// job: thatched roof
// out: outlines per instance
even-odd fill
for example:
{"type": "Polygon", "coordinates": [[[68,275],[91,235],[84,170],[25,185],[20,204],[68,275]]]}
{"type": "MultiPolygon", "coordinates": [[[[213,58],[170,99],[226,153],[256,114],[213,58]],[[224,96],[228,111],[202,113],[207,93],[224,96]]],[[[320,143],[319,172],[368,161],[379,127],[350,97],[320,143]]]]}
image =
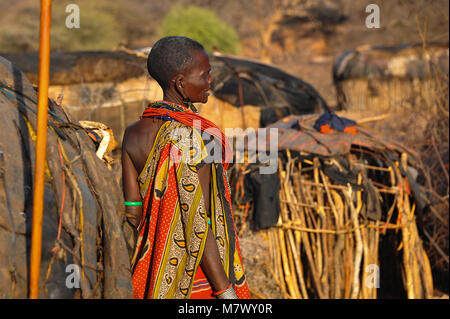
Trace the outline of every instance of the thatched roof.
{"type": "Polygon", "coordinates": [[[425,78],[433,74],[441,72],[448,74],[449,70],[449,48],[448,43],[430,43],[425,46],[421,43],[406,43],[395,46],[363,46],[346,51],[339,56],[334,63],[333,68],[333,78],[335,82],[356,78],[386,79],[393,78],[402,78],[406,79],[425,78]]]}
{"type": "MultiPolygon", "coordinates": [[[[52,52],[50,59],[50,85],[63,85],[83,83],[102,82],[121,82],[134,77],[139,77],[147,74],[146,65],[146,59],[135,55],[119,51],[83,51],[81,52],[52,52]]],[[[17,65],[29,79],[33,84],[37,85],[38,67],[38,52],[21,52],[19,53],[0,53],[1,56],[17,65]]]]}

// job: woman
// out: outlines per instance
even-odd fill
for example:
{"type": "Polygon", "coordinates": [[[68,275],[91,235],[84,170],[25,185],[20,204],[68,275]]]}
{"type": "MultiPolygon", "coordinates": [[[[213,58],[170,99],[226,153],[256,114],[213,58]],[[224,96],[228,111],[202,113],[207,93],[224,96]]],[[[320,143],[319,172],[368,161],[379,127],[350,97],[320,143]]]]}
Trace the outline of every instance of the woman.
{"type": "Polygon", "coordinates": [[[127,128],[123,139],[122,156],[124,192],[127,217],[139,232],[132,264],[134,298],[250,298],[243,271],[239,245],[233,221],[230,191],[226,174],[230,156],[230,148],[224,134],[211,122],[197,115],[193,102],[207,103],[212,80],[210,73],[211,69],[208,56],[201,44],[186,37],[167,37],[159,40],[152,48],[147,63],[149,73],[162,87],[164,94],[163,100],[152,103],[147,107],[141,119],[127,128]],[[224,157],[217,163],[209,163],[204,152],[204,143],[200,136],[200,144],[191,142],[206,130],[213,133],[213,142],[222,147],[224,157]],[[173,133],[183,128],[187,134],[180,135],[173,133]],[[186,153],[199,155],[183,160],[186,153]]]}

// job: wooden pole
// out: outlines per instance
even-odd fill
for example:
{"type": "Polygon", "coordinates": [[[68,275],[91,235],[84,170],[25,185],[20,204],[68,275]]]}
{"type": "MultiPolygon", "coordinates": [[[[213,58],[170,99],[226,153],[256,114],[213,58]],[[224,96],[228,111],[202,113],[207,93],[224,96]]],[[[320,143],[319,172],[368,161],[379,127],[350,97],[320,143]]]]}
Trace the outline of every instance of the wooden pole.
{"type": "Polygon", "coordinates": [[[44,194],[44,174],[46,158],[47,126],[48,104],[49,68],[50,62],[50,36],[51,14],[51,0],[41,0],[40,27],[39,64],[39,69],[37,127],[36,155],[34,181],[32,230],[30,264],[30,280],[29,295],[30,299],[37,299],[39,290],[39,280],[41,259],[42,241],[42,222],[44,194]]]}

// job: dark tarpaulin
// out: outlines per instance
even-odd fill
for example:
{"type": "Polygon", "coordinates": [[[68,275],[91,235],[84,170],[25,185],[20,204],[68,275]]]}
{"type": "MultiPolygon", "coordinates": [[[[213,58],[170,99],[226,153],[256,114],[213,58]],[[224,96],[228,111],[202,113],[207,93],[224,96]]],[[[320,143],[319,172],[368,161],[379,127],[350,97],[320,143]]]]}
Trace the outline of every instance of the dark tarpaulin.
{"type": "MultiPolygon", "coordinates": [[[[358,133],[355,135],[337,131],[325,134],[319,132],[312,127],[320,115],[318,114],[300,116],[292,115],[268,126],[266,129],[277,128],[278,146],[279,150],[289,150],[324,156],[344,155],[349,153],[352,147],[363,147],[380,151],[387,150],[394,150],[408,153],[417,157],[417,155],[413,150],[406,148],[397,142],[379,138],[369,132],[361,127],[357,126],[358,133]]],[[[248,142],[252,145],[257,145],[252,143],[248,142]]]]}
{"type": "Polygon", "coordinates": [[[260,174],[258,167],[254,167],[249,173],[245,175],[244,184],[245,193],[243,199],[243,203],[253,202],[252,225],[255,230],[265,229],[275,225],[278,220],[280,211],[280,201],[279,197],[280,183],[278,172],[271,174],[260,174]]]}
{"type": "Polygon", "coordinates": [[[246,59],[220,55],[211,55],[212,74],[214,81],[212,90],[215,96],[233,105],[238,107],[242,105],[252,105],[262,107],[261,114],[261,128],[291,114],[306,114],[322,112],[328,109],[328,105],[316,90],[309,84],[275,67],[246,59]]]}

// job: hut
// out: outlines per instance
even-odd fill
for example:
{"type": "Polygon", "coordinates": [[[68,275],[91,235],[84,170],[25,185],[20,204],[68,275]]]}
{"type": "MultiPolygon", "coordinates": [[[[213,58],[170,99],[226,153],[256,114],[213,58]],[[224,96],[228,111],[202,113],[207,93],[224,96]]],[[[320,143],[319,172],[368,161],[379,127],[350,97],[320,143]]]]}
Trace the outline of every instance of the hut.
{"type": "MultiPolygon", "coordinates": [[[[364,299],[387,298],[432,298],[434,293],[431,266],[422,243],[422,235],[417,225],[416,217],[424,207],[423,190],[415,181],[417,154],[398,143],[377,137],[361,126],[356,125],[357,134],[352,134],[336,131],[324,134],[313,128],[319,115],[289,116],[268,126],[266,130],[275,129],[279,152],[278,169],[272,176],[261,176],[259,163],[235,164],[231,184],[234,190],[236,222],[242,235],[249,226],[260,231],[266,239],[270,257],[267,266],[272,278],[277,282],[285,298],[364,299]],[[271,223],[261,224],[261,219],[271,215],[271,223]],[[271,184],[265,189],[264,184],[271,184]]],[[[245,152],[252,150],[247,145],[245,152]]],[[[248,145],[255,145],[250,139],[248,145]]]]}
{"type": "Polygon", "coordinates": [[[346,51],[335,60],[333,67],[333,79],[336,90],[338,107],[348,111],[374,113],[380,114],[406,108],[413,111],[415,107],[425,104],[429,106],[433,105],[434,97],[438,88],[436,84],[436,78],[448,80],[449,66],[449,54],[448,43],[430,43],[426,44],[418,43],[408,43],[395,46],[363,46],[346,51]]]}
{"type": "Polygon", "coordinates": [[[418,151],[419,175],[417,181],[426,188],[427,205],[423,213],[419,215],[418,221],[425,236],[424,244],[429,255],[436,280],[435,284],[448,294],[449,258],[448,254],[449,240],[449,196],[448,158],[449,146],[449,50],[448,43],[424,42],[401,44],[394,46],[363,46],[344,52],[335,62],[333,68],[333,77],[337,95],[337,102],[343,113],[354,118],[369,116],[382,116],[384,120],[369,124],[373,131],[377,131],[386,137],[393,137],[418,151]]]}
{"type": "MultiPolygon", "coordinates": [[[[40,272],[39,298],[132,298],[132,292],[129,250],[133,236],[132,229],[125,222],[122,192],[119,182],[103,162],[97,157],[95,145],[85,129],[67,112],[53,100],[49,99],[49,114],[47,136],[47,151],[45,171],[45,189],[43,215],[42,261],[40,272]]],[[[29,260],[31,233],[33,178],[36,143],[37,92],[28,79],[19,68],[0,56],[0,109],[2,113],[0,136],[0,298],[28,298],[29,260]]]]}

